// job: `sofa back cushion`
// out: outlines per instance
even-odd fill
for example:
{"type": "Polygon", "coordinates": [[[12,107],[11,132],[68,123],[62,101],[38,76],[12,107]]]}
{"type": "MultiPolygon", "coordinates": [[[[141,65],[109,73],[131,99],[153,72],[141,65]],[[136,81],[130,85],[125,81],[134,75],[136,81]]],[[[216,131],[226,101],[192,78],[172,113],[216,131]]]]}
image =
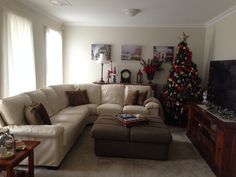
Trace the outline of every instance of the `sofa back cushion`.
{"type": "Polygon", "coordinates": [[[101,85],[97,84],[79,84],[75,85],[75,90],[79,90],[77,89],[83,90],[87,90],[88,98],[89,98],[89,102],[92,104],[101,104],[101,85]]]}
{"type": "Polygon", "coordinates": [[[58,85],[54,85],[49,87],[53,88],[57,95],[58,99],[59,108],[62,109],[66,108],[66,106],[67,108],[69,104],[67,94],[66,96],[66,91],[75,91],[74,84],[62,84],[58,85]]]}
{"type": "Polygon", "coordinates": [[[50,117],[55,114],[59,111],[61,110],[60,103],[60,97],[58,97],[56,92],[55,91],[52,87],[49,87],[45,88],[39,90],[43,91],[46,96],[48,102],[51,108],[52,112],[51,114],[48,113],[50,117]]]}
{"type": "Polygon", "coordinates": [[[12,97],[5,98],[1,100],[0,101],[0,112],[2,117],[7,125],[19,125],[26,124],[24,113],[24,107],[29,105],[33,103],[32,102],[29,96],[23,93],[12,97]]]}
{"type": "Polygon", "coordinates": [[[128,92],[134,92],[138,90],[140,95],[141,92],[141,94],[146,92],[147,90],[147,94],[146,98],[150,98],[152,95],[152,91],[151,86],[139,85],[125,85],[125,94],[124,99],[125,101],[128,95],[128,92]]]}
{"type": "Polygon", "coordinates": [[[105,85],[100,86],[102,87],[101,90],[102,94],[100,95],[102,95],[101,102],[102,104],[109,103],[114,104],[118,104],[122,106],[124,105],[124,88],[125,88],[123,84],[109,84],[105,85]]]}

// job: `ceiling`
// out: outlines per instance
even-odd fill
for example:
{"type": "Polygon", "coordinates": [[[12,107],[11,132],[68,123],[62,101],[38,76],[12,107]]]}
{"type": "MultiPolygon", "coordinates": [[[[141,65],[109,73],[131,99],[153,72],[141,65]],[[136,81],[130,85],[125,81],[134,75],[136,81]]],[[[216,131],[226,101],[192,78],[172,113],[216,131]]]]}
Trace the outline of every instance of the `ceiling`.
{"type": "Polygon", "coordinates": [[[46,14],[63,23],[66,25],[97,26],[128,26],[151,27],[155,27],[194,26],[192,27],[201,26],[205,26],[216,18],[233,11],[236,9],[236,0],[57,0],[60,1],[67,1],[72,5],[64,6],[53,5],[50,1],[53,0],[17,0],[39,12],[46,14]],[[123,11],[128,8],[137,8],[143,10],[135,16],[131,17],[126,15],[123,11]]]}

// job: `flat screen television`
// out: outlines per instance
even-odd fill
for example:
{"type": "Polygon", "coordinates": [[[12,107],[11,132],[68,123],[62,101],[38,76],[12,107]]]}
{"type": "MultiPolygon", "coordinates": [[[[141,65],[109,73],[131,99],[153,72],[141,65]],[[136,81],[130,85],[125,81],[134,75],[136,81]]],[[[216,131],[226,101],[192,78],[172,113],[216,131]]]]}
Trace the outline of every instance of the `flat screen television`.
{"type": "Polygon", "coordinates": [[[224,109],[226,108],[235,112],[236,114],[236,60],[215,60],[210,62],[209,76],[208,83],[208,91],[207,100],[215,105],[219,106],[224,109]]]}

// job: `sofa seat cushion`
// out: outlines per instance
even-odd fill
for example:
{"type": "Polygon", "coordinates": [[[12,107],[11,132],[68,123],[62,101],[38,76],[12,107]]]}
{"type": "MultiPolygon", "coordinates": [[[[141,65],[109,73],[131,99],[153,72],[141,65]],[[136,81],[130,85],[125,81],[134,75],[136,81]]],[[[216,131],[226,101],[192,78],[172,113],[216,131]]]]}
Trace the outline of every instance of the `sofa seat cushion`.
{"type": "Polygon", "coordinates": [[[137,114],[148,115],[149,113],[148,109],[146,107],[137,105],[126,105],[125,107],[124,105],[123,112],[123,113],[132,114],[137,114]]]}
{"type": "Polygon", "coordinates": [[[60,126],[64,128],[63,141],[63,146],[65,146],[74,142],[83,129],[83,128],[86,124],[85,117],[87,116],[87,112],[81,112],[78,114],[71,112],[73,113],[61,113],[61,112],[51,117],[51,121],[53,125],[60,126]]]}
{"type": "Polygon", "coordinates": [[[32,104],[32,102],[29,96],[25,94],[20,94],[15,96],[2,99],[0,102],[0,112],[2,117],[8,126],[13,124],[18,125],[26,124],[24,113],[24,107],[32,104]]]}
{"type": "Polygon", "coordinates": [[[77,106],[77,107],[82,109],[86,108],[85,109],[87,108],[88,110],[88,114],[91,115],[97,115],[97,109],[98,105],[96,104],[86,104],[84,105],[77,106]]]}
{"type": "Polygon", "coordinates": [[[99,115],[102,114],[118,114],[122,113],[122,106],[118,104],[112,104],[108,103],[106,104],[102,104],[97,107],[97,112],[99,115]]]}
{"type": "Polygon", "coordinates": [[[89,113],[89,108],[84,105],[85,106],[81,105],[80,106],[68,107],[60,111],[59,114],[81,114],[85,115],[83,114],[88,115],[89,113]]]}

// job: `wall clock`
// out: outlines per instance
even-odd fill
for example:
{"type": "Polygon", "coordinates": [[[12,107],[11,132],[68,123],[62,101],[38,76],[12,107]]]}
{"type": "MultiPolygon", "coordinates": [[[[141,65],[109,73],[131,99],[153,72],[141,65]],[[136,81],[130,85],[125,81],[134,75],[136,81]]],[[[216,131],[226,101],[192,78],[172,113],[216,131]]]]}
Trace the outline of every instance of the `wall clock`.
{"type": "Polygon", "coordinates": [[[125,69],[121,71],[121,83],[131,83],[131,74],[130,70],[126,69],[125,69]]]}

